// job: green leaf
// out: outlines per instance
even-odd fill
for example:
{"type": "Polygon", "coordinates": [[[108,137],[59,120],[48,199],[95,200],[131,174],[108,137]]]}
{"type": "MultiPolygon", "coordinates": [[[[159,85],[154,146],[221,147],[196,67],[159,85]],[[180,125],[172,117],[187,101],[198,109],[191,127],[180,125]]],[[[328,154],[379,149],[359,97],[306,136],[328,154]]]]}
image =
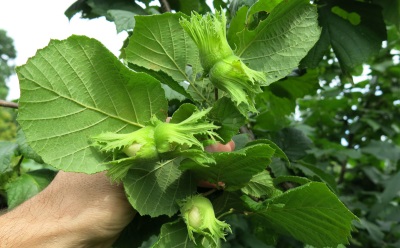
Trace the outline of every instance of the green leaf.
{"type": "Polygon", "coordinates": [[[28,199],[37,194],[45,188],[51,182],[55,175],[55,171],[43,169],[22,174],[21,176],[6,185],[6,189],[9,210],[17,206],[28,199]]]}
{"type": "Polygon", "coordinates": [[[377,54],[381,48],[382,41],[386,39],[386,27],[382,15],[380,7],[373,4],[356,1],[337,1],[327,0],[322,2],[318,9],[319,17],[319,22],[322,28],[321,38],[302,63],[303,66],[316,67],[329,48],[331,46],[340,63],[341,67],[347,71],[360,64],[367,61],[370,57],[377,54]],[[359,16],[361,21],[357,24],[346,18],[337,14],[334,8],[339,8],[346,13],[359,16]]]}
{"type": "Polygon", "coordinates": [[[152,218],[149,216],[143,216],[136,214],[133,220],[124,229],[120,234],[117,240],[113,243],[112,248],[127,248],[138,247],[143,248],[148,247],[152,247],[151,245],[145,246],[145,244],[149,243],[154,244],[158,239],[156,235],[159,235],[160,233],[161,226],[166,223],[172,220],[166,216],[161,216],[156,218],[152,218]]]}
{"type": "Polygon", "coordinates": [[[236,107],[234,103],[228,98],[225,97],[220,99],[215,103],[214,103],[213,107],[208,116],[208,118],[212,121],[217,125],[221,127],[216,131],[219,135],[225,142],[229,142],[232,138],[232,137],[238,133],[240,127],[244,125],[246,119],[239,111],[236,107]]]}
{"type": "Polygon", "coordinates": [[[143,8],[134,2],[127,0],[115,0],[111,1],[105,0],[79,0],[74,3],[66,10],[64,14],[70,19],[77,13],[81,13],[82,18],[86,18],[90,19],[97,18],[103,16],[108,17],[107,12],[110,10],[123,10],[138,14],[146,14],[143,8]]]}
{"type": "Polygon", "coordinates": [[[194,112],[198,111],[197,107],[195,105],[187,103],[184,103],[175,111],[171,118],[170,123],[179,123],[185,120],[191,116],[194,112]]]}
{"type": "MultiPolygon", "coordinates": [[[[176,87],[180,87],[178,83],[186,81],[190,83],[192,87],[196,87],[194,83],[197,73],[201,72],[198,49],[190,37],[188,36],[179,23],[179,19],[184,15],[180,13],[174,14],[170,13],[166,13],[161,15],[145,16],[135,16],[136,24],[133,34],[129,40],[129,45],[125,48],[126,58],[128,62],[157,72],[160,71],[164,72],[175,80],[176,87]]],[[[168,84],[172,89],[176,90],[174,86],[168,84]]]]}
{"type": "Polygon", "coordinates": [[[400,2],[396,0],[373,0],[374,3],[380,5],[383,9],[382,14],[386,21],[395,25],[398,31],[400,31],[400,2]]]}
{"type": "Polygon", "coordinates": [[[256,99],[257,106],[260,113],[256,118],[256,129],[260,129],[260,128],[273,131],[281,129],[284,126],[289,123],[287,116],[288,116],[295,112],[298,98],[302,98],[306,95],[315,93],[319,86],[318,74],[317,71],[313,71],[309,70],[307,73],[301,76],[291,76],[274,83],[264,90],[264,92],[258,95],[256,99]]]}
{"type": "Polygon", "coordinates": [[[312,182],[288,191],[278,196],[257,204],[251,203],[248,205],[253,207],[255,212],[251,218],[256,219],[282,233],[287,234],[307,244],[317,247],[334,247],[340,244],[347,244],[352,228],[352,221],[358,218],[351,213],[329,189],[324,183],[312,182]]]}
{"type": "Polygon", "coordinates": [[[282,2],[282,0],[272,0],[268,1],[262,0],[258,0],[257,2],[252,5],[249,9],[247,13],[247,19],[248,19],[253,15],[259,12],[264,11],[268,13],[272,12],[272,11],[278,4],[282,2]]]}
{"type": "Polygon", "coordinates": [[[241,198],[241,196],[244,194],[240,191],[223,191],[222,195],[221,195],[212,201],[214,209],[216,216],[221,215],[222,213],[222,215],[233,209],[234,211],[239,213],[242,212],[249,210],[247,206],[246,206],[241,198]]]}
{"type": "Polygon", "coordinates": [[[104,132],[128,133],[138,129],[154,115],[161,119],[165,119],[168,107],[161,87],[159,82],[146,74],[133,72],[126,67],[98,41],[82,36],[72,36],[64,41],[53,40],[46,48],[39,50],[35,56],[17,70],[21,89],[21,97],[19,101],[19,113],[18,120],[26,136],[28,144],[41,156],[45,163],[66,171],[93,173],[105,170],[107,167],[102,163],[107,159],[105,155],[98,152],[91,147],[89,138],[104,132]]]}
{"type": "Polygon", "coordinates": [[[235,150],[237,150],[241,149],[245,147],[247,143],[251,141],[251,138],[249,134],[247,133],[240,133],[242,134],[238,134],[232,137],[233,142],[234,140],[235,146],[235,150]]]}
{"type": "Polygon", "coordinates": [[[329,188],[334,192],[337,192],[337,185],[334,177],[323,170],[313,165],[305,163],[306,162],[301,162],[299,163],[292,163],[293,167],[296,168],[300,169],[304,174],[312,179],[316,178],[319,181],[326,183],[329,188]]]}
{"type": "MultiPolygon", "coordinates": [[[[202,78],[199,80],[195,81],[195,83],[191,83],[188,88],[187,91],[190,95],[194,101],[201,102],[206,102],[210,104],[210,105],[214,102],[215,96],[215,88],[209,79],[210,78],[202,78]]],[[[219,90],[218,93],[220,95],[224,93],[222,90],[219,90]]]]}
{"type": "Polygon", "coordinates": [[[124,10],[109,10],[107,13],[115,23],[117,31],[117,33],[119,33],[123,31],[130,30],[134,29],[135,25],[135,17],[134,19],[135,14],[133,12],[124,10]]]}
{"type": "MultiPolygon", "coordinates": [[[[168,75],[162,71],[155,71],[129,63],[129,67],[134,70],[138,72],[143,72],[155,78],[161,82],[162,84],[166,85],[172,89],[173,90],[189,99],[192,99],[191,94],[187,93],[186,88],[189,86],[184,82],[178,83],[168,75]]],[[[166,89],[163,86],[164,90],[166,89]]],[[[180,99],[178,100],[182,100],[184,99],[180,99]]]]}
{"type": "Polygon", "coordinates": [[[287,182],[294,183],[299,185],[303,185],[308,183],[312,181],[304,177],[292,176],[280,176],[273,179],[273,185],[278,186],[283,183],[287,182]]]}
{"type": "Polygon", "coordinates": [[[19,152],[26,158],[32,159],[36,162],[42,164],[44,163],[42,158],[28,145],[26,139],[25,135],[22,130],[23,129],[19,129],[17,132],[17,136],[16,141],[18,145],[19,152]]]}
{"type": "Polygon", "coordinates": [[[212,183],[220,184],[221,181],[224,184],[225,190],[232,191],[238,190],[247,184],[251,179],[255,175],[266,169],[271,161],[274,151],[270,146],[263,144],[258,144],[233,152],[228,152],[212,153],[213,156],[216,162],[215,164],[208,164],[208,167],[201,166],[191,161],[186,160],[181,163],[180,169],[184,170],[188,169],[194,173],[200,179],[206,180],[212,183]]]}
{"type": "Polygon", "coordinates": [[[307,155],[306,150],[308,150],[312,144],[312,141],[306,136],[305,136],[303,132],[295,128],[289,127],[290,128],[285,128],[278,132],[274,134],[272,139],[283,151],[291,161],[297,160],[307,155]]]}
{"type": "Polygon", "coordinates": [[[177,159],[151,164],[143,164],[136,166],[129,171],[127,175],[123,180],[125,191],[132,206],[142,215],[149,215],[153,217],[164,215],[172,216],[179,210],[178,201],[185,198],[195,192],[196,188],[196,184],[192,179],[189,173],[184,173],[178,169],[178,161],[177,159]]]}
{"type": "Polygon", "coordinates": [[[370,236],[370,238],[376,242],[383,244],[382,240],[383,242],[385,235],[383,231],[382,231],[380,227],[373,223],[369,221],[364,218],[360,218],[360,222],[358,223],[357,224],[357,228],[362,229],[366,229],[368,233],[370,236]]]}
{"type": "Polygon", "coordinates": [[[283,159],[289,166],[290,164],[290,160],[279,146],[270,140],[266,139],[257,139],[246,144],[246,146],[249,146],[257,144],[266,144],[268,145],[275,150],[274,155],[274,157],[283,159]]]}
{"type": "Polygon", "coordinates": [[[293,0],[291,1],[284,1],[275,7],[267,19],[260,22],[256,29],[252,30],[244,30],[238,33],[239,41],[236,52],[249,67],[255,70],[267,72],[268,83],[274,82],[290,73],[292,69],[298,66],[300,61],[308,52],[317,41],[320,35],[320,31],[317,20],[317,12],[315,7],[309,4],[309,0],[293,0]]]}
{"type": "Polygon", "coordinates": [[[157,248],[173,247],[176,248],[187,248],[204,247],[199,244],[199,246],[194,244],[189,238],[189,237],[186,224],[182,221],[174,221],[176,222],[172,222],[164,224],[161,229],[161,233],[158,242],[152,247],[157,248]]]}
{"type": "Polygon", "coordinates": [[[384,142],[375,140],[371,140],[371,142],[365,147],[361,148],[361,151],[364,153],[370,154],[381,160],[385,160],[387,159],[392,161],[395,163],[400,160],[400,147],[394,144],[388,142],[384,142]]]}
{"type": "Polygon", "coordinates": [[[246,28],[246,16],[248,11],[248,7],[246,6],[242,6],[235,14],[231,21],[230,21],[226,36],[229,44],[233,50],[237,50],[237,44],[239,44],[239,38],[237,34],[238,33],[246,28]]]}
{"type": "Polygon", "coordinates": [[[271,196],[275,190],[272,178],[269,173],[269,172],[265,170],[253,176],[249,183],[244,187],[241,189],[243,193],[253,196],[258,198],[264,196],[271,196]]]}
{"type": "Polygon", "coordinates": [[[379,200],[379,201],[374,204],[371,209],[370,216],[371,220],[377,217],[380,212],[385,211],[387,206],[390,202],[396,198],[398,198],[400,190],[400,172],[398,172],[395,174],[390,178],[386,180],[385,187],[384,191],[379,195],[378,194],[379,200]]]}
{"type": "Polygon", "coordinates": [[[15,155],[16,150],[17,152],[18,147],[19,146],[15,143],[8,141],[0,141],[0,174],[5,172],[11,169],[12,166],[11,161],[12,163],[12,159],[15,155]]]}

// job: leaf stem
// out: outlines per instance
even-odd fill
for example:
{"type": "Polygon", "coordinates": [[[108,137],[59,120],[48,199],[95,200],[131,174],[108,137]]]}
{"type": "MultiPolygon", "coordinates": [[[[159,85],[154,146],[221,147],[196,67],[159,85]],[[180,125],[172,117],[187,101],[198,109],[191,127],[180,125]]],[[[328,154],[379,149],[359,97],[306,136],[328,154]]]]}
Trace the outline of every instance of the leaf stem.
{"type": "Polygon", "coordinates": [[[163,0],[159,1],[161,2],[161,7],[163,8],[164,12],[171,12],[171,8],[167,0],[163,0]]]}
{"type": "Polygon", "coordinates": [[[224,213],[223,213],[216,218],[219,219],[220,219],[225,216],[233,213],[234,211],[234,210],[232,207],[230,210],[224,213]]]}
{"type": "Polygon", "coordinates": [[[188,81],[189,82],[190,82],[191,87],[195,90],[198,95],[207,103],[211,105],[211,102],[198,90],[200,89],[197,89],[194,82],[188,81]]]}
{"type": "Polygon", "coordinates": [[[16,103],[3,100],[0,100],[0,106],[5,107],[11,108],[18,109],[18,104],[16,103]]]}
{"type": "Polygon", "coordinates": [[[217,101],[219,97],[218,96],[218,88],[215,87],[214,91],[215,101],[217,101]]]}
{"type": "Polygon", "coordinates": [[[21,165],[24,158],[23,154],[19,159],[17,164],[15,165],[15,169],[17,172],[18,176],[22,175],[21,174],[21,165]]]}
{"type": "Polygon", "coordinates": [[[248,135],[250,140],[253,141],[255,140],[255,136],[251,129],[249,129],[245,124],[244,126],[240,127],[240,133],[244,133],[248,135]]]}
{"type": "Polygon", "coordinates": [[[217,189],[215,188],[213,189],[212,189],[204,193],[202,193],[203,196],[207,196],[212,194],[213,193],[217,191],[217,189]]]}

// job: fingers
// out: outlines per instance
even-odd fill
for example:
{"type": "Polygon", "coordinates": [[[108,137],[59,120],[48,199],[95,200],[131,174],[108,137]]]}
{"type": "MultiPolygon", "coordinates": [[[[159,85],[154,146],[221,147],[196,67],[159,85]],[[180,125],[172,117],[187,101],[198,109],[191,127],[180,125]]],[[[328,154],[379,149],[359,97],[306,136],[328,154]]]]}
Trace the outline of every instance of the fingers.
{"type": "MultiPolygon", "coordinates": [[[[222,144],[218,142],[218,143],[205,147],[205,150],[209,152],[230,152],[235,150],[235,144],[233,140],[231,140],[226,144],[222,144]]],[[[166,122],[170,122],[171,118],[172,117],[167,117],[166,122]]]]}
{"type": "Polygon", "coordinates": [[[235,148],[235,144],[233,140],[232,140],[226,144],[217,143],[206,147],[205,150],[209,152],[230,152],[234,150],[235,148]]]}

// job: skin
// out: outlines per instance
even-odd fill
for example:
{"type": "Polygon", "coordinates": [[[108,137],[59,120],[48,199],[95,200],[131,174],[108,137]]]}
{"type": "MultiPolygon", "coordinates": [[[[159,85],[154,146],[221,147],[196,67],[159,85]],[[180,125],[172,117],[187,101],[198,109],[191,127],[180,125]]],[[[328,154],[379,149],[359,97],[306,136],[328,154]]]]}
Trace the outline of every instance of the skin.
{"type": "MultiPolygon", "coordinates": [[[[131,206],[125,196],[123,185],[112,184],[104,172],[90,175],[78,173],[60,171],[48,187],[10,212],[0,216],[0,248],[22,248],[26,247],[33,248],[39,247],[44,248],[50,247],[77,248],[95,248],[110,247],[117,238],[126,225],[130,223],[137,212],[131,206]]],[[[232,151],[234,147],[233,140],[225,145],[215,144],[205,149],[210,152],[232,151]]]]}

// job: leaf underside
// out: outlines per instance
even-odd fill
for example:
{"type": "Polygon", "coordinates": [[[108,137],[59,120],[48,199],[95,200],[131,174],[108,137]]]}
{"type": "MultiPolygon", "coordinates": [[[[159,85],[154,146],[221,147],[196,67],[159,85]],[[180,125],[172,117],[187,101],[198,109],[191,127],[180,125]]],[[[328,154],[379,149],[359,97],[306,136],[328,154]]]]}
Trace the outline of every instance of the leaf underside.
{"type": "Polygon", "coordinates": [[[108,158],[91,147],[90,137],[107,131],[112,132],[125,133],[134,131],[142,127],[144,123],[149,120],[152,115],[156,115],[160,119],[166,118],[167,106],[163,91],[158,81],[146,74],[133,72],[127,68],[110,52],[98,41],[82,36],[73,36],[63,41],[54,40],[45,48],[40,51],[24,65],[17,69],[21,89],[20,108],[18,120],[26,136],[28,144],[43,158],[44,162],[61,170],[90,173],[102,171],[108,168],[102,163],[108,158]]]}

